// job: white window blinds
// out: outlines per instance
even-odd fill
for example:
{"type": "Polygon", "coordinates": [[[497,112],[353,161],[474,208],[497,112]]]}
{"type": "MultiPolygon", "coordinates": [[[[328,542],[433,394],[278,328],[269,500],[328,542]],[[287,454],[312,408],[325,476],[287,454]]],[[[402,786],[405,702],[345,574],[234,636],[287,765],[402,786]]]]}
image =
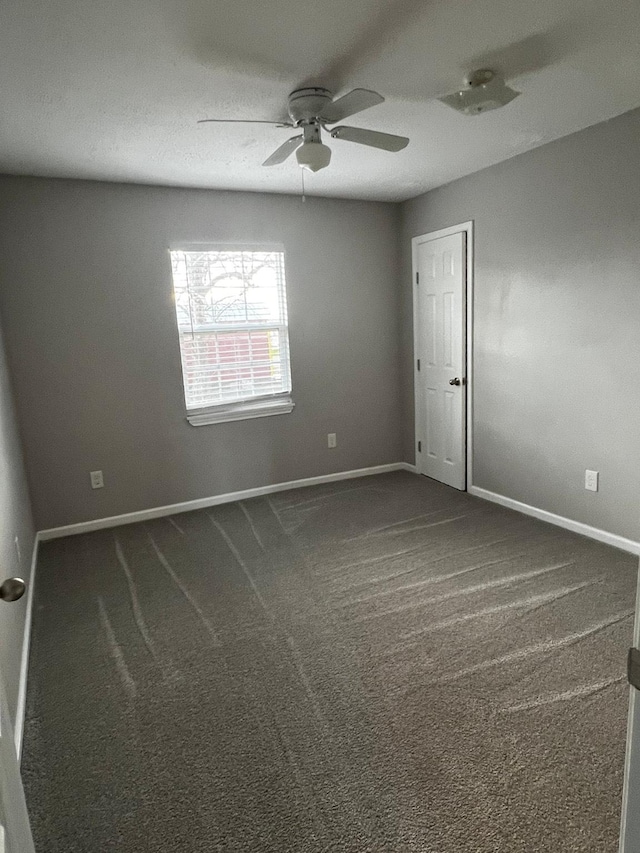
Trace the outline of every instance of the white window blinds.
{"type": "Polygon", "coordinates": [[[278,251],[221,248],[212,250],[171,250],[171,259],[186,404],[188,412],[288,394],[291,388],[284,263],[284,252],[278,251]]]}

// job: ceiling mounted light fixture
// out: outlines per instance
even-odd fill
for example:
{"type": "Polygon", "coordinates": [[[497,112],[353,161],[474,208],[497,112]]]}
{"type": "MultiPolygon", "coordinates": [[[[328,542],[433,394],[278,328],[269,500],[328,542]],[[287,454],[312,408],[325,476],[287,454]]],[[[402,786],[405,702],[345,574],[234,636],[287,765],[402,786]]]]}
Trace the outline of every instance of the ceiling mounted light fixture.
{"type": "Polygon", "coordinates": [[[489,69],[481,69],[470,74],[465,80],[466,88],[439,98],[442,103],[468,116],[476,115],[505,106],[517,97],[520,93],[508,86],[501,75],[489,69]]]}

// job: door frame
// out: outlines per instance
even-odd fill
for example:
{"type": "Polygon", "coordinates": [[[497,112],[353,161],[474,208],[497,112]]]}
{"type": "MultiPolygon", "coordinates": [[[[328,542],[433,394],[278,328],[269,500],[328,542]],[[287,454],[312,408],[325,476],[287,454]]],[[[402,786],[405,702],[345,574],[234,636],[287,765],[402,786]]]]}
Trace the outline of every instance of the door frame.
{"type": "Polygon", "coordinates": [[[465,375],[466,379],[466,420],[465,426],[466,440],[466,460],[465,489],[467,493],[473,484],[473,318],[474,296],[474,220],[463,223],[416,236],[411,239],[412,257],[412,275],[411,279],[413,316],[413,356],[414,392],[414,451],[417,459],[418,410],[416,403],[418,392],[418,381],[420,377],[417,367],[415,354],[418,335],[417,286],[416,282],[418,245],[422,243],[459,233],[465,233],[466,255],[465,309],[466,327],[465,331],[466,353],[465,375]]]}

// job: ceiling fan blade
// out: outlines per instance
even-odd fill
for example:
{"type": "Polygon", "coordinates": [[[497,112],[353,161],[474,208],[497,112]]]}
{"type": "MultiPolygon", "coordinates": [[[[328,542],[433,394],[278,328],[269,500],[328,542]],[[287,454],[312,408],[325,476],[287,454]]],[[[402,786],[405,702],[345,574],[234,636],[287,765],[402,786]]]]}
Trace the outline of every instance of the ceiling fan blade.
{"type": "Polygon", "coordinates": [[[265,166],[271,166],[279,164],[283,162],[299,147],[302,142],[303,136],[299,134],[298,136],[292,137],[284,143],[265,160],[262,165],[265,166]]]}
{"type": "Polygon", "coordinates": [[[322,114],[321,119],[328,124],[332,124],[364,110],[384,102],[384,97],[373,91],[360,88],[353,90],[342,97],[334,101],[326,107],[322,114]]]}
{"type": "Polygon", "coordinates": [[[280,127],[293,127],[293,124],[288,122],[283,122],[263,120],[249,120],[227,119],[206,119],[202,120],[198,120],[197,123],[260,123],[280,127]]]}
{"type": "Polygon", "coordinates": [[[337,139],[353,142],[388,151],[397,152],[405,148],[409,143],[409,139],[405,137],[359,128],[344,126],[339,126],[331,130],[331,137],[337,139]]]}

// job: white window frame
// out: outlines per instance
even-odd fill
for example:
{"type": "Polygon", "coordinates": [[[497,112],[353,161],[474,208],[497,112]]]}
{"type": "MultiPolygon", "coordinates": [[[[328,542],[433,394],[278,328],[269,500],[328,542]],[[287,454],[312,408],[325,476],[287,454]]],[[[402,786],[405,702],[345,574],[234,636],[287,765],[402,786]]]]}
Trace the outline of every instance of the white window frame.
{"type": "MultiPolygon", "coordinates": [[[[230,403],[223,403],[197,409],[187,409],[186,420],[193,426],[201,426],[291,413],[295,407],[291,391],[283,393],[267,395],[230,403]]],[[[222,251],[277,252],[284,255],[285,275],[285,298],[287,302],[286,267],[286,253],[283,244],[229,243],[186,243],[171,243],[168,249],[171,264],[170,253],[175,251],[192,252],[222,251]]],[[[177,316],[174,309],[179,348],[183,396],[186,405],[180,336],[177,316]]],[[[254,329],[257,327],[250,324],[229,324],[225,331],[242,331],[254,329]]],[[[290,347],[282,358],[288,357],[288,372],[292,384],[290,347]]],[[[270,328],[278,328],[285,331],[288,337],[288,322],[286,326],[274,324],[270,328]]],[[[172,296],[174,292],[173,274],[171,275],[172,296]]]]}

